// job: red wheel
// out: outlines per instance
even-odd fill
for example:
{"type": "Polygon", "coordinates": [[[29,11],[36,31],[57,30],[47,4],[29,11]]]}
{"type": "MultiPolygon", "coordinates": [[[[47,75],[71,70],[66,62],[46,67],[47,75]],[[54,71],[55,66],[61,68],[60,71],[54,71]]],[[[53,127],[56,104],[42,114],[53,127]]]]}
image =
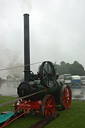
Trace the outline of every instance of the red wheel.
{"type": "Polygon", "coordinates": [[[51,95],[45,95],[45,96],[42,101],[41,110],[43,116],[46,117],[44,116],[49,116],[49,115],[54,113],[55,111],[55,100],[53,96],[51,95]]]}
{"type": "Polygon", "coordinates": [[[63,109],[66,109],[70,108],[72,98],[72,94],[71,89],[68,85],[64,85],[62,88],[61,93],[61,98],[60,96],[61,101],[61,105],[63,109]]]}

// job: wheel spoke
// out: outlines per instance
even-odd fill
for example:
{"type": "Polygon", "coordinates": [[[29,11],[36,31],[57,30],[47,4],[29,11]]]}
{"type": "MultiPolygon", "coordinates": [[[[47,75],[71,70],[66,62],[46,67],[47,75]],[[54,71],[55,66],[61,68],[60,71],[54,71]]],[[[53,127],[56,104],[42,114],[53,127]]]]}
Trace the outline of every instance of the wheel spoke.
{"type": "Polygon", "coordinates": [[[70,96],[66,96],[66,98],[70,98],[70,96]]]}
{"type": "Polygon", "coordinates": [[[47,70],[49,74],[52,70],[49,64],[48,65],[47,70]]]}
{"type": "Polygon", "coordinates": [[[53,99],[51,98],[48,99],[48,104],[50,105],[53,99]]]}
{"type": "Polygon", "coordinates": [[[52,74],[53,74],[52,70],[51,70],[47,73],[52,74]]]}
{"type": "Polygon", "coordinates": [[[70,102],[69,99],[66,99],[67,102],[70,102]]]}
{"type": "Polygon", "coordinates": [[[49,77],[52,81],[54,79],[52,75],[49,74],[49,77]]]}
{"type": "Polygon", "coordinates": [[[65,108],[67,108],[67,103],[66,98],[64,104],[65,108]]]}
{"type": "Polygon", "coordinates": [[[46,109],[49,107],[47,103],[45,106],[45,110],[46,109]]]}
{"type": "Polygon", "coordinates": [[[45,83],[45,84],[49,85],[49,77],[47,76],[48,77],[44,79],[45,83]]]}
{"type": "Polygon", "coordinates": [[[55,81],[55,79],[54,79],[52,75],[52,77],[50,76],[49,76],[51,84],[52,85],[54,85],[55,81]]]}
{"type": "Polygon", "coordinates": [[[45,80],[48,76],[48,75],[47,73],[44,77],[45,80]]]}
{"type": "Polygon", "coordinates": [[[48,73],[44,67],[44,70],[47,75],[48,73]]]}
{"type": "Polygon", "coordinates": [[[52,114],[53,112],[51,108],[49,108],[50,113],[52,114]]]}
{"type": "Polygon", "coordinates": [[[49,117],[49,110],[47,108],[45,111],[45,116],[47,116],[48,115],[49,117]]]}
{"type": "Polygon", "coordinates": [[[66,96],[67,94],[67,88],[65,88],[65,92],[64,92],[66,96]]]}
{"type": "Polygon", "coordinates": [[[67,94],[71,93],[69,92],[71,91],[67,90],[67,94]]]}

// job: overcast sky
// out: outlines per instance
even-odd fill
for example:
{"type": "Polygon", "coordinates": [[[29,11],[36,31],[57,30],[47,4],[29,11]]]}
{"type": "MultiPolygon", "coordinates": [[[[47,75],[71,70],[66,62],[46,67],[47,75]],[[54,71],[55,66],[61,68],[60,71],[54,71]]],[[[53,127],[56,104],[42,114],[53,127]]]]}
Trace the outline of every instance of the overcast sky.
{"type": "MultiPolygon", "coordinates": [[[[11,64],[9,63],[13,64],[12,66],[16,65],[18,63],[23,64],[24,53],[23,28],[23,13],[29,13],[30,15],[30,38],[31,58],[31,63],[38,62],[43,62],[41,61],[48,60],[54,62],[56,61],[58,64],[62,61],[69,62],[67,63],[72,63],[75,61],[77,61],[84,66],[84,70],[85,68],[85,17],[85,0],[0,0],[0,69],[8,67],[11,64]]],[[[33,66],[31,67],[32,69],[31,70],[37,71],[38,67],[38,64],[37,66],[33,66]]],[[[5,74],[5,72],[0,72],[0,75],[5,74]]]]}

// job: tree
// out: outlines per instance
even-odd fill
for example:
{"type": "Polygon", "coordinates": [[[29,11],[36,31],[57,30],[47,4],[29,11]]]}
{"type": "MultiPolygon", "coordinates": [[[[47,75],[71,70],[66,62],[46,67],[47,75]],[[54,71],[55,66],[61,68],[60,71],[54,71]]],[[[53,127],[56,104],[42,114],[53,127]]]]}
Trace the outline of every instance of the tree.
{"type": "Polygon", "coordinates": [[[77,61],[75,61],[71,64],[67,63],[63,61],[62,62],[61,60],[60,65],[54,64],[57,69],[57,71],[60,75],[62,74],[66,74],[77,75],[81,75],[79,76],[85,75],[85,71],[83,66],[77,61]]]}

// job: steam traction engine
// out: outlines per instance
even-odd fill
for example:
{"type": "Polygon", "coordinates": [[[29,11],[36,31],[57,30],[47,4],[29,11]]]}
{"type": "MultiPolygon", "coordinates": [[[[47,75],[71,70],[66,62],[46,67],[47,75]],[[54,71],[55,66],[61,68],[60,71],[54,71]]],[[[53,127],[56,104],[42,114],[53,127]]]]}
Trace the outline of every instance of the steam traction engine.
{"type": "MultiPolygon", "coordinates": [[[[69,86],[67,85],[63,85],[63,83],[57,78],[55,77],[57,77],[55,73],[54,65],[50,62],[48,61],[46,61],[42,63],[39,70],[39,77],[37,79],[33,79],[35,80],[29,82],[29,83],[25,81],[20,84],[18,88],[18,93],[19,97],[23,97],[23,96],[32,94],[33,93],[37,92],[41,90],[45,90],[44,91],[38,94],[32,96],[16,103],[15,108],[18,108],[18,112],[19,111],[23,112],[23,110],[29,111],[31,112],[40,113],[41,110],[41,112],[44,117],[54,113],[55,111],[55,105],[61,105],[62,109],[68,109],[70,107],[71,103],[71,99],[72,95],[71,94],[71,90],[69,86]]],[[[32,76],[33,78],[35,77],[33,76],[32,76]]]]}
{"type": "Polygon", "coordinates": [[[30,97],[24,98],[26,99],[19,100],[19,101],[15,103],[15,111],[24,114],[22,113],[31,112],[39,113],[41,112],[44,117],[54,113],[55,111],[55,105],[61,105],[62,109],[67,109],[69,108],[71,104],[71,100],[72,96],[70,87],[67,85],[65,85],[59,80],[57,75],[56,74],[55,69],[53,63],[49,61],[45,61],[40,65],[38,74],[36,75],[33,74],[30,70],[30,55],[29,38],[29,16],[28,14],[24,14],[24,66],[24,82],[20,83],[20,84],[17,89],[17,92],[20,98],[21,97],[32,94],[35,94],[30,97]],[[36,93],[36,92],[41,92],[37,94],[36,93]],[[26,66],[27,65],[29,66],[26,66]]]}

